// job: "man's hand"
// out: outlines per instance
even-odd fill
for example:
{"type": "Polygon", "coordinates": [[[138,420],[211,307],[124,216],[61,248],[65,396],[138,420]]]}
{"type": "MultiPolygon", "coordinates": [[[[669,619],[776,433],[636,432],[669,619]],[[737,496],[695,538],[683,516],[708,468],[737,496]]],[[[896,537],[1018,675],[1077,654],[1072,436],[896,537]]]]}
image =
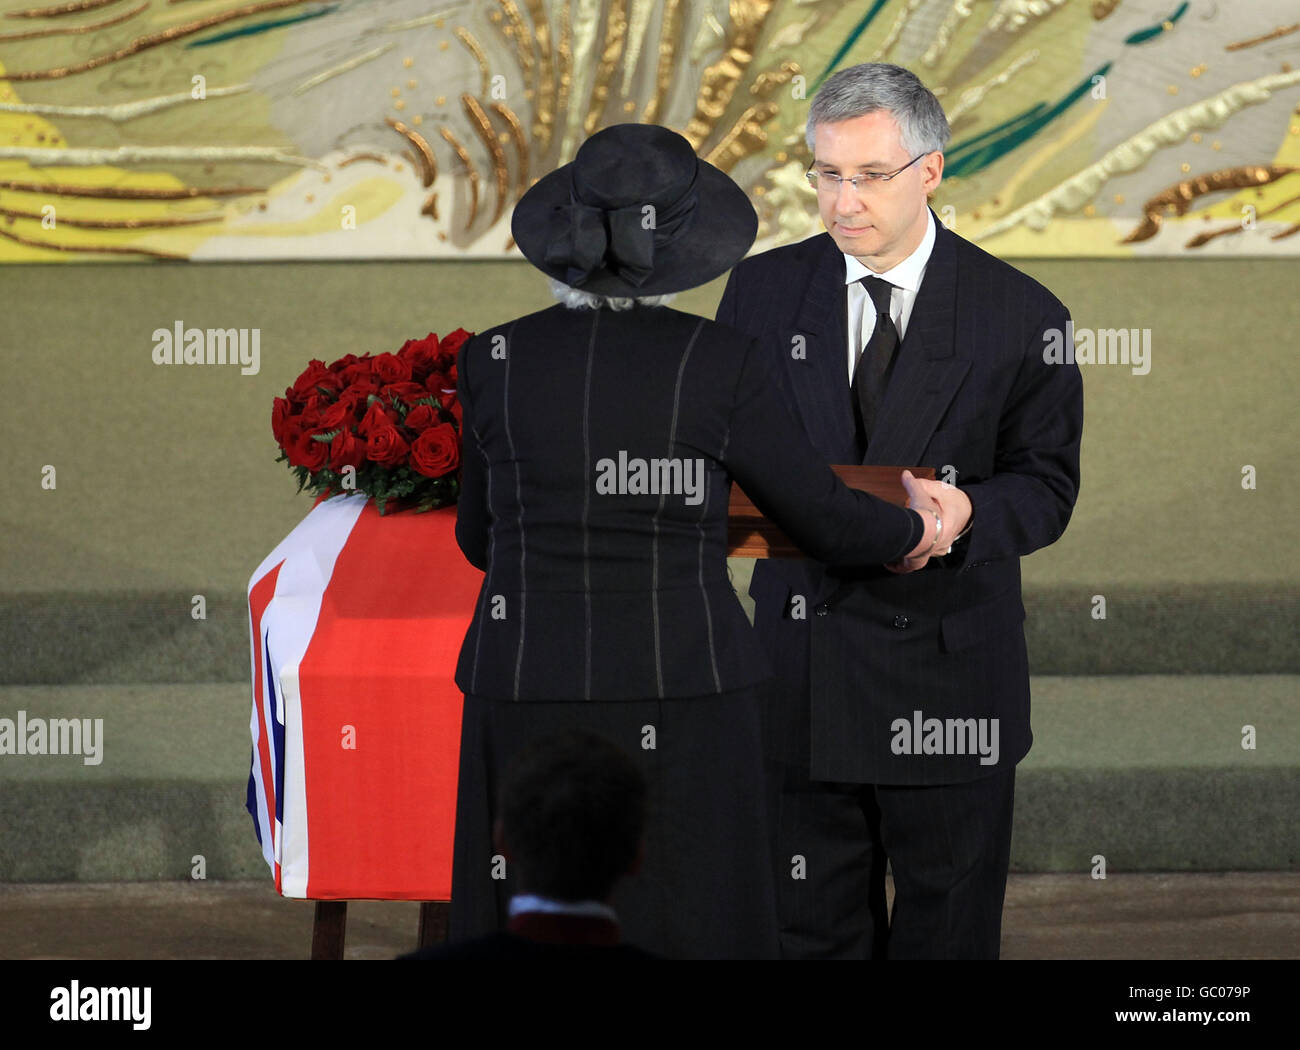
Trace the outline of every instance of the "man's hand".
{"type": "Polygon", "coordinates": [[[936,538],[932,521],[928,521],[921,543],[901,561],[885,565],[888,570],[897,574],[905,574],[923,568],[932,556],[942,556],[951,550],[951,542],[966,527],[972,512],[969,497],[957,487],[942,482],[916,478],[910,471],[904,470],[902,480],[908,495],[908,507],[921,512],[924,518],[929,519],[936,513],[942,521],[942,527],[936,538]]]}
{"type": "MultiPolygon", "coordinates": [[[[966,528],[973,510],[969,496],[959,488],[945,482],[913,478],[912,480],[922,493],[939,504],[943,527],[934,556],[941,556],[951,549],[952,541],[966,528]]],[[[910,472],[904,471],[904,479],[911,477],[910,472]]]]}

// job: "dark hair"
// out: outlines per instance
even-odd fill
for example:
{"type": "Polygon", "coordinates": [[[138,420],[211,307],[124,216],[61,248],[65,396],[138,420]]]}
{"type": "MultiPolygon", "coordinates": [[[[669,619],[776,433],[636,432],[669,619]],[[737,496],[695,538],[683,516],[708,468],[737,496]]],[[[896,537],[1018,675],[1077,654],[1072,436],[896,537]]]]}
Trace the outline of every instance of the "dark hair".
{"type": "Polygon", "coordinates": [[[502,788],[500,802],[503,837],[518,871],[519,890],[562,900],[606,899],[618,879],[632,868],[644,826],[647,784],[628,754],[609,740],[590,732],[570,731],[542,739],[522,753],[502,788]]]}

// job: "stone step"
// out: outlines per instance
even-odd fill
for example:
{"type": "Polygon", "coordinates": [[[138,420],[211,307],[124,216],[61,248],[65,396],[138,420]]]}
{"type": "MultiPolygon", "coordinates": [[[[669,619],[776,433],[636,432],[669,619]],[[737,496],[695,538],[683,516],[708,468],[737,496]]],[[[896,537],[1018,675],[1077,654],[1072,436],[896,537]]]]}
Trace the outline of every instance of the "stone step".
{"type": "MultiPolygon", "coordinates": [[[[1300,588],[1288,584],[1201,586],[1025,587],[1026,633],[1033,675],[1300,674],[1300,588]],[[1105,598],[1105,620],[1092,617],[1097,592],[1105,598]]],[[[103,591],[0,595],[0,685],[20,685],[242,682],[249,680],[249,628],[246,596],[239,592],[206,593],[206,619],[196,621],[191,614],[192,594],[178,591],[103,591]]]]}
{"type": "MultiPolygon", "coordinates": [[[[1108,871],[1295,870],[1300,867],[1300,739],[1299,677],[1292,675],[1180,676],[1037,676],[1032,680],[1035,746],[1018,768],[1012,866],[1017,872],[1089,872],[1096,856],[1105,857],[1108,871]],[[1256,749],[1241,748],[1244,725],[1255,726],[1256,749]]],[[[198,856],[212,879],[269,878],[244,802],[251,747],[248,726],[251,702],[247,683],[0,686],[0,718],[103,718],[98,763],[76,755],[0,755],[0,883],[187,880],[198,856]]]]}

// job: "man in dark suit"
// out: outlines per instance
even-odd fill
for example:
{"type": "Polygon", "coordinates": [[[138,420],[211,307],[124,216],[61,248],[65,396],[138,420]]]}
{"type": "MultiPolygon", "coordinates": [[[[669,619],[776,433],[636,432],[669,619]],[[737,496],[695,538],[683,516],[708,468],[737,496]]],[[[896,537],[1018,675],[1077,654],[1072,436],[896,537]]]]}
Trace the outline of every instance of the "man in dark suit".
{"type": "Polygon", "coordinates": [[[508,930],[459,943],[429,946],[398,958],[406,960],[644,960],[658,957],[620,941],[620,927],[610,900],[618,879],[637,871],[644,853],[646,782],[627,754],[607,739],[592,733],[567,732],[537,742],[521,758],[502,789],[501,814],[495,829],[496,846],[513,868],[521,892],[511,899],[508,930]]]}
{"type": "Polygon", "coordinates": [[[1030,748],[1029,693],[1019,558],[1056,541],[1070,518],[1078,489],[1083,385],[1076,365],[1048,364],[1043,353],[1054,333],[1067,332],[1068,312],[1049,290],[940,225],[926,203],[941,179],[949,126],[936,99],[911,72],[874,62],[843,70],[827,80],[810,107],[807,136],[814,160],[810,174],[826,233],[746,259],[732,271],[716,319],[764,340],[786,397],[827,462],[930,466],[956,487],[971,514],[965,535],[931,555],[884,568],[850,571],[815,562],[759,562],[752,579],[756,629],[783,685],[768,728],[782,950],[784,957],[997,957],[1009,859],[1015,765],[1030,748]],[[886,910],[885,860],[891,863],[896,896],[891,919],[886,910]]]}

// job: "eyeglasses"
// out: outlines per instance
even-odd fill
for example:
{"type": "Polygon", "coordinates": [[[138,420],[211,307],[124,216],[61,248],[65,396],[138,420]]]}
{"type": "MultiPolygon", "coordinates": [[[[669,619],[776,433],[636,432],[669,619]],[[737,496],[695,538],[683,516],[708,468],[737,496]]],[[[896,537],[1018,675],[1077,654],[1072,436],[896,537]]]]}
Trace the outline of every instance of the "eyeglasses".
{"type": "Polygon", "coordinates": [[[854,192],[860,194],[863,189],[872,189],[894,178],[913,164],[933,151],[927,151],[918,155],[895,171],[885,173],[877,172],[864,172],[847,179],[835,174],[811,169],[805,173],[810,184],[818,190],[838,195],[842,184],[846,181],[853,186],[854,192]]]}

